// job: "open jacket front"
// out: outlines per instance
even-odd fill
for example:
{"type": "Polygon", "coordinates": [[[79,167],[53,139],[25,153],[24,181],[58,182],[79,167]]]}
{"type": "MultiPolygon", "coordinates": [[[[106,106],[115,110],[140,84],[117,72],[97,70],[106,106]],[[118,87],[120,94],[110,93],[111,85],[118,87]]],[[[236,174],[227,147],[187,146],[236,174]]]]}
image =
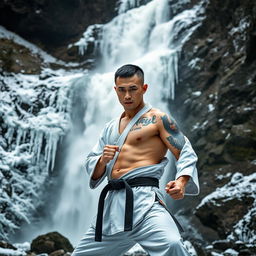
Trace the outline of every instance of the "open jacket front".
{"type": "MultiPolygon", "coordinates": [[[[119,121],[119,117],[107,123],[100,135],[98,142],[87,156],[85,166],[90,178],[89,184],[92,189],[96,188],[106,177],[111,181],[111,174],[114,163],[116,161],[117,157],[112,160],[107,164],[106,169],[102,177],[97,180],[91,178],[97,163],[102,154],[105,145],[116,145],[121,135],[125,141],[125,139],[130,129],[128,128],[125,135],[123,132],[120,136],[118,131],[119,121]]],[[[105,201],[104,214],[104,218],[102,234],[105,235],[111,235],[123,231],[124,227],[125,197],[125,190],[113,190],[115,191],[110,191],[105,201]]],[[[185,144],[182,149],[178,160],[174,161],[169,171],[176,173],[175,178],[176,179],[183,175],[189,175],[190,177],[189,181],[186,186],[185,195],[197,195],[199,192],[199,185],[196,165],[197,157],[187,137],[185,137],[185,144]]],[[[163,200],[163,196],[159,188],[147,186],[145,187],[136,187],[132,188],[134,195],[133,227],[142,220],[145,215],[152,206],[155,200],[156,193],[159,199],[163,200]]],[[[165,157],[160,163],[136,168],[120,177],[123,179],[129,179],[137,177],[151,177],[160,179],[169,160],[165,157]]],[[[93,225],[95,228],[95,220],[93,225]]],[[[130,123],[134,120],[135,116],[130,123]]]]}

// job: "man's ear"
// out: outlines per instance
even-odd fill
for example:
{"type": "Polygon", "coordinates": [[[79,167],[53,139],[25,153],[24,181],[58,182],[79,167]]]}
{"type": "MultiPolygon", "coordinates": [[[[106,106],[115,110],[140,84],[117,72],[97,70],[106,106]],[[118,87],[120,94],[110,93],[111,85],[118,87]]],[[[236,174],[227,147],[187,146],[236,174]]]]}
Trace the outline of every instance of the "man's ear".
{"type": "Polygon", "coordinates": [[[148,84],[144,84],[142,88],[143,88],[144,94],[146,92],[148,88],[148,84]]]}
{"type": "Polygon", "coordinates": [[[115,89],[116,92],[117,88],[116,86],[112,87],[115,89]]]}

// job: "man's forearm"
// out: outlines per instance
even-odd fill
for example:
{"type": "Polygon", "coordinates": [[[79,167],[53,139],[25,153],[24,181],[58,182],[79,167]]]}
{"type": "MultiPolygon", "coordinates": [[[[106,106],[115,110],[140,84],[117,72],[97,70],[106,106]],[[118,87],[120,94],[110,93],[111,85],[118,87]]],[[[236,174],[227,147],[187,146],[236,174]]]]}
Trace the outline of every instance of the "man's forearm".
{"type": "Polygon", "coordinates": [[[102,157],[100,157],[98,161],[94,170],[94,172],[92,176],[92,179],[95,180],[99,179],[104,174],[106,166],[106,165],[107,164],[102,161],[102,157]]]}
{"type": "Polygon", "coordinates": [[[178,178],[178,179],[170,181],[167,185],[166,184],[165,190],[172,198],[176,200],[178,199],[182,199],[184,197],[185,191],[185,187],[187,183],[189,180],[190,176],[186,175],[183,175],[178,178]]]}
{"type": "Polygon", "coordinates": [[[190,176],[188,175],[184,175],[180,176],[177,180],[177,181],[181,182],[184,187],[185,187],[188,182],[190,178],[190,176]]]}

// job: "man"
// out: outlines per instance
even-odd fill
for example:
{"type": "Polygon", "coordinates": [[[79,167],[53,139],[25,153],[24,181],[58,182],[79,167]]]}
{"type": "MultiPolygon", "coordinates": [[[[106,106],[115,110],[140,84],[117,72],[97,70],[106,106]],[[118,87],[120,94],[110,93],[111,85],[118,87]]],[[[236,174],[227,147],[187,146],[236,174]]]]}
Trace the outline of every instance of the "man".
{"type": "Polygon", "coordinates": [[[183,244],[179,231],[180,227],[176,219],[168,211],[163,202],[163,197],[158,187],[158,182],[168,161],[165,156],[168,148],[175,157],[176,178],[166,184],[165,192],[175,199],[182,199],[185,194],[196,195],[199,191],[196,163],[197,157],[188,140],[181,132],[177,126],[176,122],[165,113],[144,103],[143,96],[149,86],[144,83],[144,74],[141,68],[135,65],[128,64],[121,67],[115,72],[115,90],[120,103],[124,107],[124,112],[121,117],[108,122],[102,132],[98,142],[86,159],[86,168],[90,176],[90,187],[95,188],[107,177],[109,182],[102,192],[100,197],[96,225],[94,221],[89,229],[73,252],[72,256],[85,255],[98,256],[102,255],[117,256],[121,255],[131,248],[134,244],[138,243],[152,256],[172,255],[178,256],[189,255],[183,244]]]}

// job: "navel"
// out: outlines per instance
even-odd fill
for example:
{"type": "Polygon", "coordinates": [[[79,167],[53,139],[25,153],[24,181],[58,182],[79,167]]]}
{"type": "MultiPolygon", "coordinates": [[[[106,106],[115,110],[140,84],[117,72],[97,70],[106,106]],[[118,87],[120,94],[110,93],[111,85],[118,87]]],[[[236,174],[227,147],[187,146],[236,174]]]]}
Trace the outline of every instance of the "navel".
{"type": "Polygon", "coordinates": [[[137,141],[140,141],[141,139],[141,137],[136,138],[137,141]]]}

